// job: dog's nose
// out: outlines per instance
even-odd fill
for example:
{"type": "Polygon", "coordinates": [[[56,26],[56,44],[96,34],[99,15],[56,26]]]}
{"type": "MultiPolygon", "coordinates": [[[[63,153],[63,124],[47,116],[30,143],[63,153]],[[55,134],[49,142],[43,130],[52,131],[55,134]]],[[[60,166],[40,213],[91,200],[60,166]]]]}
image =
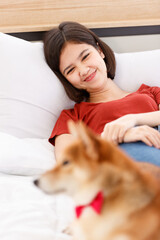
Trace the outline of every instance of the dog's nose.
{"type": "Polygon", "coordinates": [[[37,179],[32,182],[37,186],[39,185],[39,180],[37,179]]]}

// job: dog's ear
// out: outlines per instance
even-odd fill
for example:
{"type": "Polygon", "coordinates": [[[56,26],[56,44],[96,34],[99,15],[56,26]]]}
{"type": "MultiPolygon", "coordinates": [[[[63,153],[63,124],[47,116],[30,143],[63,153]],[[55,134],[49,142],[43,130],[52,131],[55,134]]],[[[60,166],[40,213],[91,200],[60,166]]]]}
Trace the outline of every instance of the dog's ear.
{"type": "Polygon", "coordinates": [[[68,121],[68,127],[71,134],[82,142],[85,147],[86,152],[88,156],[89,157],[96,160],[98,159],[98,140],[96,135],[81,121],[76,122],[76,123],[72,121],[68,121]]]}

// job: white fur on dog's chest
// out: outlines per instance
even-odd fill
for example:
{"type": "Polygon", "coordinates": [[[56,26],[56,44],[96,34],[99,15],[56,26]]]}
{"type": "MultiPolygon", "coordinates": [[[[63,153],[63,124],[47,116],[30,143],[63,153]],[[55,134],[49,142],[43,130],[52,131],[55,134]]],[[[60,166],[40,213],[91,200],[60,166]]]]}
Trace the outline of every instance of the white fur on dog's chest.
{"type": "MultiPolygon", "coordinates": [[[[90,207],[86,207],[79,218],[75,220],[73,227],[73,231],[75,236],[75,239],[82,240],[89,240],[87,239],[98,240],[96,239],[106,240],[108,236],[109,240],[113,239],[109,237],[111,233],[115,230],[115,228],[121,225],[125,224],[125,219],[123,219],[122,215],[122,211],[114,213],[111,211],[108,212],[108,214],[102,216],[98,214],[90,207]]],[[[130,239],[126,236],[121,235],[121,236],[114,238],[113,240],[128,240],[130,239]]]]}

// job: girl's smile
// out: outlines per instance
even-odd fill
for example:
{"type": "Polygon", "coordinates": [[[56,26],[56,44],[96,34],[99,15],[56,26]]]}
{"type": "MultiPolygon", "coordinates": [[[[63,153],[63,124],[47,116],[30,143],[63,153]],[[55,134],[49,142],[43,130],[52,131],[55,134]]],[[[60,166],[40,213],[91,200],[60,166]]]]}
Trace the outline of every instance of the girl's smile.
{"type": "Polygon", "coordinates": [[[96,74],[97,69],[96,71],[95,69],[95,71],[85,78],[84,81],[88,82],[94,79],[94,78],[96,74]]]}

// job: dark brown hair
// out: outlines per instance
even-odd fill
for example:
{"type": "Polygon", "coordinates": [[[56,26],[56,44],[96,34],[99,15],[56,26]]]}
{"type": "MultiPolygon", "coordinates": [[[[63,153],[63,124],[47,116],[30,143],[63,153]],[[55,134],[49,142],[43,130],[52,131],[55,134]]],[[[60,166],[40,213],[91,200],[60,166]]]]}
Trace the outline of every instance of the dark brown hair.
{"type": "Polygon", "coordinates": [[[46,33],[44,37],[44,52],[46,60],[49,66],[61,81],[69,98],[76,102],[81,102],[87,100],[89,97],[89,93],[85,90],[78,89],[73,86],[67,80],[61,73],[59,68],[60,58],[61,51],[62,51],[66,43],[67,42],[82,43],[86,43],[96,48],[99,46],[105,56],[104,60],[106,64],[108,77],[114,80],[116,64],[115,63],[115,57],[113,52],[109,46],[105,43],[95,34],[90,30],[84,26],[78,23],[74,22],[63,22],[56,28],[54,28],[47,32],[46,33]]]}

